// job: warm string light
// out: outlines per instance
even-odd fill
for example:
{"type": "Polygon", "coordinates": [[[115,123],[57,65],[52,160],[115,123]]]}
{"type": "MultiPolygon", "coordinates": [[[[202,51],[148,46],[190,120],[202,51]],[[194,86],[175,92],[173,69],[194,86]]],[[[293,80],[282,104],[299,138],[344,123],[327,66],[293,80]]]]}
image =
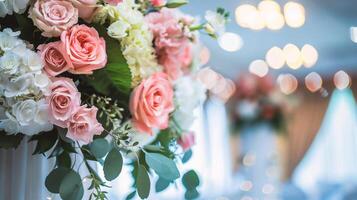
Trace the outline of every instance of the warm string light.
{"type": "Polygon", "coordinates": [[[288,95],[293,93],[294,92],[295,92],[298,87],[298,81],[296,77],[291,74],[282,74],[278,76],[277,81],[279,87],[281,92],[284,94],[288,95]]]}
{"type": "Polygon", "coordinates": [[[341,70],[339,71],[334,75],[334,79],[333,80],[335,85],[337,89],[342,90],[347,88],[350,87],[351,83],[351,79],[349,75],[344,71],[341,70]]]}
{"type": "Polygon", "coordinates": [[[298,28],[304,25],[305,21],[305,11],[304,6],[296,2],[289,2],[285,4],[282,13],[280,5],[276,2],[272,0],[264,0],[259,3],[257,7],[249,4],[244,4],[237,7],[235,11],[236,22],[242,27],[247,28],[254,30],[260,30],[266,27],[271,30],[278,30],[282,28],[286,24],[293,28],[298,28]]]}
{"type": "Polygon", "coordinates": [[[305,85],[308,90],[314,93],[315,92],[319,91],[322,87],[323,82],[321,77],[318,73],[314,72],[312,72],[306,76],[305,79],[305,85]]]}
{"type": "Polygon", "coordinates": [[[238,51],[243,45],[243,41],[239,35],[235,33],[227,32],[223,34],[218,38],[218,42],[221,48],[225,50],[225,51],[232,52],[238,51]]]}
{"type": "Polygon", "coordinates": [[[256,60],[254,61],[250,64],[249,69],[250,73],[254,74],[260,77],[263,77],[267,75],[269,71],[269,68],[267,63],[263,60],[256,60]]]}

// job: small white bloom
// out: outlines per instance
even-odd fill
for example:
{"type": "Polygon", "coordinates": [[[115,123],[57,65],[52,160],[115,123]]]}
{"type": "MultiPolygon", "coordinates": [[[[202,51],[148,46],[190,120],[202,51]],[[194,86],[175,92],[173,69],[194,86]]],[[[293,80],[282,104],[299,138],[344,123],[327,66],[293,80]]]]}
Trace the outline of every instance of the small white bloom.
{"type": "Polygon", "coordinates": [[[209,28],[211,29],[210,31],[215,33],[218,35],[220,35],[224,33],[225,31],[225,26],[226,22],[227,22],[225,17],[219,13],[208,10],[209,11],[206,11],[205,19],[206,19],[209,25],[205,28],[209,28]]]}
{"type": "Polygon", "coordinates": [[[7,85],[4,93],[5,97],[13,97],[18,96],[29,93],[29,89],[33,86],[34,82],[34,78],[33,74],[29,73],[27,73],[11,80],[7,85]]]}
{"type": "Polygon", "coordinates": [[[125,21],[120,20],[111,24],[108,28],[108,35],[113,38],[118,39],[120,39],[127,36],[127,31],[130,27],[130,24],[125,21]]]}
{"type": "Polygon", "coordinates": [[[12,112],[21,126],[30,125],[30,122],[33,121],[37,112],[37,104],[34,100],[30,99],[24,101],[16,103],[12,108],[12,112]]]}
{"type": "Polygon", "coordinates": [[[19,67],[21,62],[21,58],[14,53],[10,52],[6,52],[0,59],[0,71],[1,73],[10,74],[14,74],[18,71],[18,67],[19,67]]]}
{"type": "Polygon", "coordinates": [[[19,124],[15,118],[8,113],[6,113],[7,119],[0,120],[0,129],[3,130],[8,134],[16,134],[20,132],[20,128],[21,128],[19,124]]]}

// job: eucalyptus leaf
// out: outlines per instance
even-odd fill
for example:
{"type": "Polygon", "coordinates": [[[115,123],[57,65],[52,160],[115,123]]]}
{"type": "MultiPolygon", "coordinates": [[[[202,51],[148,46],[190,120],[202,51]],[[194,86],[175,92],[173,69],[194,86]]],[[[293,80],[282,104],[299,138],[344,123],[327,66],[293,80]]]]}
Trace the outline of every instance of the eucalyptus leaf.
{"type": "Polygon", "coordinates": [[[132,191],[125,199],[125,200],[129,200],[133,199],[136,195],[136,190],[132,191]]]}
{"type": "Polygon", "coordinates": [[[150,193],[150,179],[148,174],[144,166],[139,164],[138,171],[136,179],[137,189],[138,194],[141,199],[147,199],[150,193]]]}
{"type": "Polygon", "coordinates": [[[159,176],[161,178],[165,179],[169,181],[173,181],[180,177],[180,174],[178,169],[174,161],[160,154],[156,153],[145,153],[145,159],[150,168],[152,168],[159,176]]]}
{"type": "Polygon", "coordinates": [[[0,148],[9,149],[14,148],[16,149],[18,147],[22,140],[24,136],[23,134],[12,135],[8,135],[4,132],[0,131],[0,148]]]}
{"type": "Polygon", "coordinates": [[[199,196],[199,194],[197,190],[195,189],[191,189],[193,190],[187,190],[185,193],[185,198],[186,200],[190,200],[197,199],[199,196]]]}
{"type": "Polygon", "coordinates": [[[167,4],[166,3],[166,7],[171,8],[176,8],[184,5],[189,3],[188,0],[169,0],[167,4]]]}
{"type": "Polygon", "coordinates": [[[50,150],[56,144],[58,137],[57,132],[55,129],[51,131],[39,134],[32,136],[30,140],[28,141],[37,141],[37,144],[35,150],[34,149],[33,155],[40,154],[42,154],[50,150]]]}
{"type": "Polygon", "coordinates": [[[109,148],[110,148],[109,144],[107,140],[103,138],[97,138],[99,139],[95,139],[89,146],[90,150],[95,157],[98,158],[102,158],[109,152],[109,148]]]}
{"type": "Polygon", "coordinates": [[[64,177],[62,181],[61,182],[59,190],[60,197],[64,200],[81,200],[83,196],[84,192],[84,191],[81,178],[79,174],[76,172],[72,170],[70,170],[64,177]]]}
{"type": "Polygon", "coordinates": [[[200,183],[199,178],[197,174],[194,170],[191,170],[189,171],[183,175],[182,180],[182,182],[184,186],[187,190],[192,190],[196,188],[200,183]]]}
{"type": "Polygon", "coordinates": [[[122,169],[123,163],[123,159],[121,153],[115,148],[113,148],[109,153],[105,159],[103,168],[105,177],[108,181],[111,181],[118,177],[122,169]]]}
{"type": "Polygon", "coordinates": [[[182,159],[182,162],[185,163],[189,161],[192,156],[192,150],[191,149],[187,151],[186,151],[182,159]]]}
{"type": "Polygon", "coordinates": [[[159,178],[156,183],[155,186],[155,191],[158,192],[164,191],[170,184],[170,181],[160,178],[159,178]]]}
{"type": "Polygon", "coordinates": [[[56,161],[57,165],[61,167],[70,168],[71,166],[71,160],[70,156],[67,152],[63,152],[58,156],[56,157],[56,161]]]}
{"type": "Polygon", "coordinates": [[[50,172],[49,174],[46,178],[45,183],[46,188],[52,193],[59,193],[60,183],[61,185],[62,180],[65,176],[66,174],[70,172],[70,169],[62,167],[59,167],[50,172]]]}

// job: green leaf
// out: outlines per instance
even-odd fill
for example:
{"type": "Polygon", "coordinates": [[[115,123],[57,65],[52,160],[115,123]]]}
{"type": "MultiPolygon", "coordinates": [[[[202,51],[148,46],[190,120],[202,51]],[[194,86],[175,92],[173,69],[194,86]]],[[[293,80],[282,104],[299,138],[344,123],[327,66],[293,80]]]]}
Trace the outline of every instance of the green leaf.
{"type": "Polygon", "coordinates": [[[12,135],[8,135],[4,132],[0,131],[0,148],[9,149],[13,148],[17,148],[20,144],[24,136],[23,134],[12,135]]]}
{"type": "Polygon", "coordinates": [[[156,153],[146,153],[145,155],[145,159],[150,168],[152,168],[160,177],[169,181],[171,181],[175,180],[180,177],[180,174],[178,169],[174,161],[160,154],[156,153]]]}
{"type": "Polygon", "coordinates": [[[70,156],[67,152],[63,152],[58,156],[56,157],[56,161],[58,166],[68,168],[72,167],[71,166],[71,160],[70,156]]]}
{"type": "Polygon", "coordinates": [[[79,174],[76,172],[72,170],[70,170],[64,177],[62,181],[61,182],[59,190],[60,196],[63,200],[81,200],[83,196],[84,192],[84,191],[81,178],[79,174]]]}
{"type": "Polygon", "coordinates": [[[156,192],[160,192],[164,190],[170,185],[170,181],[164,180],[166,179],[159,178],[156,183],[155,186],[155,190],[156,192]]]}
{"type": "Polygon", "coordinates": [[[148,174],[144,166],[139,164],[138,171],[136,179],[137,189],[138,194],[141,199],[145,199],[149,196],[150,192],[150,179],[148,174]]]}
{"type": "Polygon", "coordinates": [[[182,182],[184,186],[187,190],[192,190],[196,188],[200,183],[199,178],[197,174],[194,170],[191,170],[189,171],[183,175],[182,180],[182,182]]]}
{"type": "Polygon", "coordinates": [[[111,181],[118,177],[122,169],[123,163],[123,159],[121,153],[115,148],[113,148],[109,153],[105,159],[103,168],[105,177],[108,181],[111,181]]]}
{"type": "Polygon", "coordinates": [[[197,190],[195,189],[191,189],[193,190],[187,190],[185,193],[185,199],[189,200],[196,199],[199,197],[199,194],[197,190]]]}
{"type": "Polygon", "coordinates": [[[57,132],[56,130],[52,130],[54,131],[47,132],[32,136],[30,140],[28,141],[37,141],[37,144],[35,149],[32,155],[41,154],[45,153],[46,152],[52,148],[56,144],[58,137],[57,132]]]}
{"type": "Polygon", "coordinates": [[[46,188],[52,193],[59,193],[60,185],[62,181],[66,174],[70,172],[70,169],[62,167],[60,167],[55,169],[46,177],[45,184],[46,188]]]}
{"type": "Polygon", "coordinates": [[[182,159],[182,162],[185,163],[189,161],[192,156],[192,150],[191,149],[187,151],[186,151],[182,159]]]}
{"type": "Polygon", "coordinates": [[[98,138],[100,139],[95,139],[89,146],[90,149],[93,155],[97,158],[102,158],[109,152],[109,148],[110,148],[109,144],[107,140],[103,138],[98,138]]]}
{"type": "Polygon", "coordinates": [[[133,199],[136,195],[136,190],[132,191],[125,199],[125,200],[129,200],[133,199]]]}
{"type": "Polygon", "coordinates": [[[167,4],[166,3],[166,7],[171,8],[176,8],[184,5],[189,3],[188,0],[169,0],[167,4]]]}

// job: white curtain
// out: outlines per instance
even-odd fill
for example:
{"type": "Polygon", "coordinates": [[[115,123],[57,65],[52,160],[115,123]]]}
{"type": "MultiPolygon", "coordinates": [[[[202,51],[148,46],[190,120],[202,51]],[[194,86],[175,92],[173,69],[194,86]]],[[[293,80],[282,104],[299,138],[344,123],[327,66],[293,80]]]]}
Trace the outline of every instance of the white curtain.
{"type": "MultiPolygon", "coordinates": [[[[313,199],[320,199],[324,192],[323,190],[330,186],[335,185],[330,188],[337,189],[336,185],[341,185],[339,186],[357,184],[357,126],[356,103],[351,90],[347,89],[342,91],[337,90],[333,92],[328,108],[321,127],[317,135],[305,156],[294,172],[292,178],[293,182],[300,187],[313,199]]],[[[331,189],[326,190],[331,192],[331,189]]]]}

